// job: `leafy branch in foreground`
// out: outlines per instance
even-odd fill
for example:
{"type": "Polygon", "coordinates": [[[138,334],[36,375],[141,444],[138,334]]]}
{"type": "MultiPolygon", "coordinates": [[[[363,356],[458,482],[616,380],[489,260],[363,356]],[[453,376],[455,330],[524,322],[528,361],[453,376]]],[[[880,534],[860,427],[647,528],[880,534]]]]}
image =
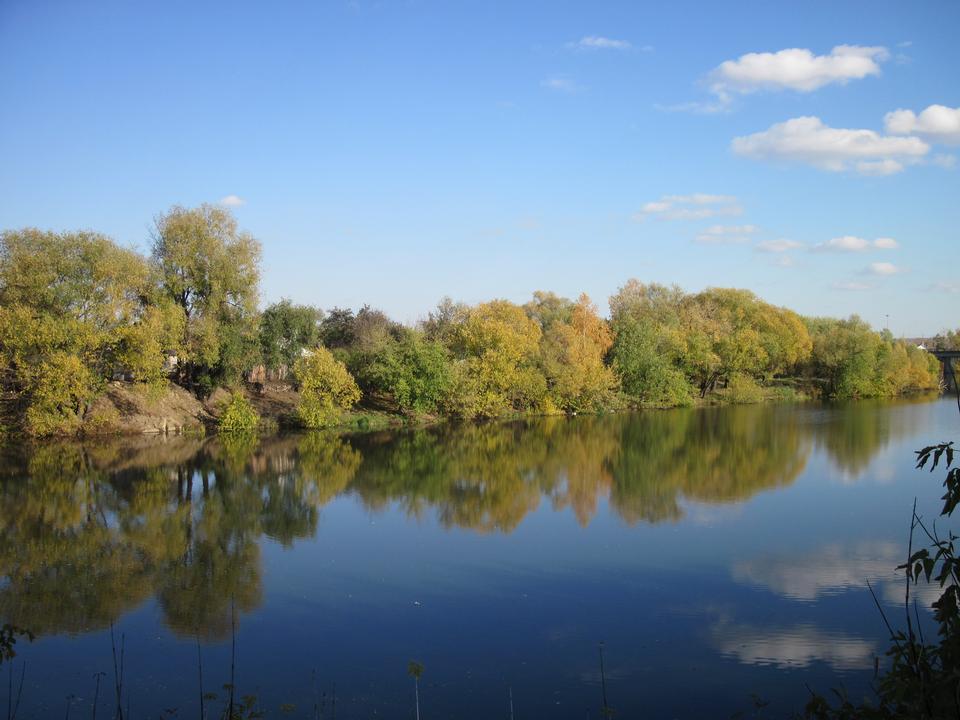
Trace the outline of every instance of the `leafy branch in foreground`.
{"type": "Polygon", "coordinates": [[[30,641],[34,640],[34,635],[30,631],[19,628],[14,625],[9,623],[5,623],[0,628],[0,665],[5,661],[10,660],[16,656],[15,646],[17,642],[18,637],[25,637],[30,641]]]}

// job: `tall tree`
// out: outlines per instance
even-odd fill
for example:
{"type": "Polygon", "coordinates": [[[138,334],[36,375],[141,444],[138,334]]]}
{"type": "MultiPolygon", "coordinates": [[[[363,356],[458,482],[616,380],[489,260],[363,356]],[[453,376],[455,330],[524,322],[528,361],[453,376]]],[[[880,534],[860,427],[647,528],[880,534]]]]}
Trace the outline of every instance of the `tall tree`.
{"type": "Polygon", "coordinates": [[[561,411],[572,412],[600,410],[607,406],[612,392],[616,385],[616,377],[612,371],[603,361],[612,344],[612,337],[608,323],[598,316],[596,307],[586,294],[582,294],[570,310],[567,321],[554,320],[544,338],[543,347],[544,365],[546,372],[551,400],[561,411]]]}
{"type": "Polygon", "coordinates": [[[619,377],[623,391],[634,403],[646,406],[665,406],[684,405],[692,402],[690,388],[681,366],[688,349],[687,337],[681,328],[680,314],[685,295],[679,288],[653,284],[645,285],[636,280],[629,280],[609,301],[614,339],[609,355],[612,366],[619,377]]]}
{"type": "MultiPolygon", "coordinates": [[[[103,382],[122,367],[124,341],[130,328],[143,322],[150,298],[150,274],[146,262],[134,251],[122,248],[105,236],[89,232],[57,233],[28,229],[0,233],[0,350],[5,386],[16,394],[25,413],[27,430],[38,435],[77,431],[90,402],[103,382]]],[[[153,348],[144,348],[140,367],[159,367],[163,356],[153,348]]]]}
{"type": "Polygon", "coordinates": [[[546,380],[536,364],[542,332],[538,323],[529,317],[522,308],[506,300],[495,300],[472,307],[458,330],[454,347],[462,362],[454,368],[457,374],[456,405],[455,412],[460,415],[493,417],[507,412],[528,410],[538,406],[546,395],[546,380]]]}
{"type": "Polygon", "coordinates": [[[258,351],[255,325],[261,250],[259,242],[246,232],[239,232],[235,218],[226,209],[209,204],[192,209],[176,206],[157,218],[154,236],[153,259],[159,273],[163,291],[181,307],[186,319],[182,344],[184,350],[183,379],[201,393],[210,390],[215,383],[236,381],[242,371],[253,365],[258,351]]]}

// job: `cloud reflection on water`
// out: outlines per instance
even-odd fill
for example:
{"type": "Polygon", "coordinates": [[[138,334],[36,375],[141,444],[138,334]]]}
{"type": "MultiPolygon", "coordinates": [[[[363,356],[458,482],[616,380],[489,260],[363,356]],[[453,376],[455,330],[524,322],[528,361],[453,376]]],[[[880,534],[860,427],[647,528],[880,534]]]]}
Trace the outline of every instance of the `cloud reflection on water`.
{"type": "MultiPolygon", "coordinates": [[[[833,543],[823,545],[810,552],[791,556],[771,555],[735,562],[731,569],[731,575],[737,582],[767,589],[788,599],[811,603],[821,598],[852,591],[867,591],[868,580],[886,603],[892,605],[902,604],[904,596],[904,576],[895,568],[905,560],[905,548],[893,542],[864,542],[849,546],[833,543]]],[[[940,596],[940,588],[934,583],[922,583],[911,588],[911,593],[920,607],[927,608],[940,596]]]]}
{"type": "Polygon", "coordinates": [[[874,659],[879,653],[876,643],[844,633],[821,630],[814,625],[804,623],[782,628],[768,628],[749,624],[729,623],[721,621],[711,631],[714,644],[723,656],[735,659],[744,664],[774,666],[780,669],[806,667],[815,662],[824,662],[841,671],[869,669],[873,667],[874,659]]]}

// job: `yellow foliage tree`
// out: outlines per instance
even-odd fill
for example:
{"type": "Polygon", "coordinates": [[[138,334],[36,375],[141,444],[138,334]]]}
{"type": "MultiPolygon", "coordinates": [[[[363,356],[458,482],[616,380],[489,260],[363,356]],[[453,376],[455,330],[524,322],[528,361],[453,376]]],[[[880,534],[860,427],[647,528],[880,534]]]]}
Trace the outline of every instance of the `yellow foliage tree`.
{"type": "Polygon", "coordinates": [[[604,363],[604,359],[613,342],[609,324],[599,317],[596,307],[586,294],[582,294],[571,310],[569,323],[555,323],[545,339],[544,348],[544,362],[550,386],[550,397],[558,408],[566,412],[581,412],[601,409],[606,405],[617,382],[614,372],[604,363]]]}
{"type": "Polygon", "coordinates": [[[359,401],[361,394],[356,382],[343,363],[337,360],[326,348],[319,347],[297,360],[294,366],[294,373],[298,382],[301,396],[297,409],[298,417],[305,427],[312,428],[326,427],[336,423],[342,412],[350,408],[359,401]]]}
{"type": "MultiPolygon", "coordinates": [[[[147,262],[134,251],[122,248],[104,236],[89,232],[56,233],[27,229],[0,233],[0,359],[4,372],[4,385],[17,396],[24,414],[25,429],[32,434],[44,435],[74,432],[79,428],[89,404],[103,384],[122,364],[120,349],[123,336],[142,316],[151,281],[147,262]]],[[[146,363],[162,364],[162,355],[158,352],[141,360],[146,363]]]]}
{"type": "Polygon", "coordinates": [[[454,410],[458,414],[469,417],[477,416],[491,417],[538,407],[546,396],[546,382],[536,366],[536,359],[542,334],[539,325],[524,312],[523,308],[505,300],[495,300],[472,308],[458,330],[457,344],[461,355],[461,361],[455,371],[457,381],[454,410]]]}

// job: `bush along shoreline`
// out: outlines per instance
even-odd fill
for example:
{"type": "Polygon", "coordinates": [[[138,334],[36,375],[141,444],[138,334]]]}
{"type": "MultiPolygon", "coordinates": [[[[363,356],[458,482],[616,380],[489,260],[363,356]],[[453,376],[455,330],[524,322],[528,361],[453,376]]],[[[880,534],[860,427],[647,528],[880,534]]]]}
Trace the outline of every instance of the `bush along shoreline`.
{"type": "Polygon", "coordinates": [[[91,232],[51,232],[28,228],[0,232],[0,420],[3,432],[40,436],[94,435],[110,432],[187,432],[206,426],[239,433],[280,424],[311,428],[380,426],[454,418],[471,420],[536,415],[598,413],[636,409],[800,399],[885,397],[940,389],[940,365],[931,354],[859,319],[810,318],[766,302],[747,290],[712,288],[696,293],[630,279],[610,297],[608,317],[585,294],[574,300],[538,290],[524,305],[501,299],[469,305],[445,299],[419,323],[404,326],[372,307],[321,309],[284,300],[259,309],[260,245],[224,208],[206,205],[196,208],[173,207],[155,220],[148,255],[120,246],[106,236],[91,232]]]}

